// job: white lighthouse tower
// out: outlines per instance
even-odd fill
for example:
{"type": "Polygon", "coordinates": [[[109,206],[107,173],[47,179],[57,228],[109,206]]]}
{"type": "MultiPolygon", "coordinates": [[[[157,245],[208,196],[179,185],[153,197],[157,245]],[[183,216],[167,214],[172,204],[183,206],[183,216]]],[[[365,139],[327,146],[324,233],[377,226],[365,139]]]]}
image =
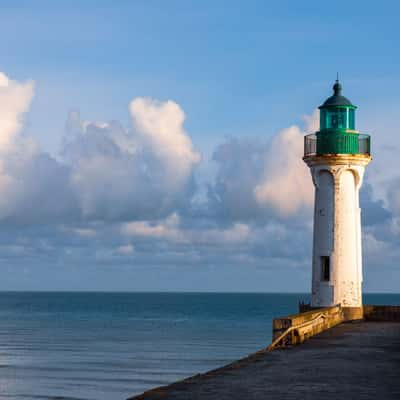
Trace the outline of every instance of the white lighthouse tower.
{"type": "Polygon", "coordinates": [[[320,106],[320,130],[314,134],[305,136],[305,149],[304,160],[310,168],[315,191],[312,279],[312,292],[311,307],[320,307],[340,305],[345,308],[348,318],[362,318],[362,262],[361,239],[361,223],[359,201],[359,190],[362,185],[365,167],[370,161],[370,135],[360,134],[355,128],[355,106],[341,94],[342,88],[338,80],[333,86],[334,94],[320,106]]]}

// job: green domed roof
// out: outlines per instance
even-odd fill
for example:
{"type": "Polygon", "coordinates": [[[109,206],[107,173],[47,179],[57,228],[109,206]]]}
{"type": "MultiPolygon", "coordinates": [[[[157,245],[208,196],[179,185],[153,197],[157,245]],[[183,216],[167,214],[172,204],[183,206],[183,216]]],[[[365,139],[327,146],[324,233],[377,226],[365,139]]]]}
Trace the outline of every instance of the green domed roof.
{"type": "Polygon", "coordinates": [[[331,107],[340,106],[346,106],[354,108],[356,108],[346,97],[342,96],[342,86],[337,79],[333,87],[334,94],[325,101],[319,108],[331,107]]]}

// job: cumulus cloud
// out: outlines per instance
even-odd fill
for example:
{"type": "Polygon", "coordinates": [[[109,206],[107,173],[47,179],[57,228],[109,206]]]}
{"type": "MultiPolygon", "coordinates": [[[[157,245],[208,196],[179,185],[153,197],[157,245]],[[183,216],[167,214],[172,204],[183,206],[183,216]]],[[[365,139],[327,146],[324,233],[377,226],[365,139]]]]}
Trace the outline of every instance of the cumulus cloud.
{"type": "Polygon", "coordinates": [[[0,138],[0,151],[8,150],[9,148],[14,142],[20,132],[23,123],[22,119],[24,114],[28,111],[30,104],[34,94],[34,85],[32,81],[22,83],[9,79],[5,74],[0,72],[0,129],[1,133],[0,138]]]}
{"type": "Polygon", "coordinates": [[[95,229],[89,228],[71,228],[71,231],[75,234],[81,237],[90,238],[91,238],[95,237],[97,233],[95,229]]]}
{"type": "Polygon", "coordinates": [[[82,121],[76,112],[71,115],[67,125],[71,134],[71,138],[66,138],[63,155],[71,170],[71,183],[76,193],[83,217],[113,220],[158,218],[169,213],[175,208],[187,204],[194,189],[193,170],[200,160],[200,155],[194,149],[190,138],[183,128],[184,114],[179,105],[171,101],[162,102],[145,98],[137,98],[131,102],[130,107],[133,128],[127,129],[116,122],[111,123],[82,121]]]}
{"type": "MultiPolygon", "coordinates": [[[[69,115],[59,157],[55,158],[42,150],[37,142],[23,133],[23,120],[34,94],[34,83],[19,83],[0,73],[0,246],[3,256],[25,261],[33,259],[43,262],[65,264],[90,263],[93,259],[102,264],[122,263],[144,265],[182,264],[211,265],[222,263],[236,265],[299,267],[309,266],[312,240],[311,208],[314,190],[308,168],[302,160],[304,134],[316,130],[319,112],[303,117],[306,127],[291,126],[265,139],[253,138],[248,134],[246,139],[231,138],[224,141],[215,149],[212,159],[215,175],[206,177],[206,196],[196,196],[200,191],[194,175],[201,158],[184,126],[185,114],[181,106],[171,100],[164,101],[148,98],[135,98],[129,103],[130,126],[125,126],[115,121],[88,121],[76,110],[69,115]],[[23,234],[15,227],[23,227],[23,234]]],[[[394,174],[385,190],[385,197],[376,196],[367,179],[362,191],[363,222],[366,227],[365,254],[377,261],[382,253],[394,255],[400,232],[398,177],[394,174]]]]}
{"type": "Polygon", "coordinates": [[[134,247],[132,244],[128,244],[126,245],[122,245],[117,247],[116,249],[116,253],[122,255],[129,255],[133,253],[134,251],[134,247]]]}
{"type": "MultiPolygon", "coordinates": [[[[302,160],[304,133],[300,127],[292,126],[279,132],[268,141],[257,139],[231,139],[220,145],[214,153],[213,159],[217,164],[217,171],[215,183],[209,185],[208,191],[209,211],[212,215],[230,220],[264,220],[272,217],[283,218],[293,217],[300,212],[309,211],[312,205],[314,190],[309,170],[302,160]]],[[[312,125],[317,117],[315,113],[308,119],[307,123],[312,125]]]]}
{"type": "Polygon", "coordinates": [[[33,82],[20,83],[12,80],[0,72],[0,193],[0,218],[3,222],[16,221],[20,223],[43,222],[50,218],[62,215],[66,216],[73,212],[74,206],[68,187],[68,170],[49,155],[41,151],[39,146],[33,138],[25,136],[21,130],[23,123],[23,116],[28,111],[34,92],[33,82]]]}
{"type": "MultiPolygon", "coordinates": [[[[33,94],[33,82],[19,83],[0,75],[0,102],[7,103],[3,110],[1,132],[0,186],[4,195],[0,201],[0,219],[54,219],[126,221],[138,221],[134,229],[144,232],[149,220],[158,220],[178,210],[182,211],[190,206],[196,188],[193,172],[201,159],[184,127],[185,113],[178,104],[170,100],[163,102],[149,98],[136,98],[128,105],[133,126],[126,128],[117,122],[88,121],[81,118],[79,112],[71,112],[67,122],[67,131],[61,151],[62,158],[58,160],[43,152],[35,141],[20,134],[22,115],[28,110],[33,94]]],[[[302,135],[300,128],[293,126],[279,133],[269,142],[233,139],[219,146],[212,157],[218,165],[215,182],[209,184],[207,204],[203,205],[209,215],[225,219],[228,223],[257,218],[262,214],[286,216],[294,214],[301,208],[310,204],[312,191],[307,169],[301,161],[302,135]]],[[[150,223],[148,230],[155,229],[150,223]]]]}
{"type": "Polygon", "coordinates": [[[164,220],[151,223],[147,221],[139,221],[122,224],[121,231],[123,235],[139,238],[144,238],[160,240],[160,239],[175,243],[193,245],[211,245],[211,246],[228,244],[236,244],[244,242],[251,237],[252,231],[249,225],[241,223],[234,223],[228,227],[193,227],[183,226],[176,222],[171,222],[171,218],[174,219],[174,215],[164,220]]]}
{"type": "Polygon", "coordinates": [[[319,129],[320,120],[319,119],[320,115],[319,110],[317,107],[310,115],[304,115],[303,114],[302,119],[305,123],[305,129],[304,129],[307,134],[316,133],[319,129]]]}
{"type": "Polygon", "coordinates": [[[387,252],[389,249],[389,244],[381,240],[379,240],[375,237],[373,233],[367,230],[363,236],[364,254],[369,257],[377,256],[379,257],[382,253],[383,252],[387,252]]]}
{"type": "Polygon", "coordinates": [[[142,145],[151,148],[150,155],[155,158],[168,176],[168,180],[174,189],[180,187],[187,179],[191,174],[193,168],[200,160],[200,154],[194,150],[193,145],[189,137],[183,128],[183,124],[185,119],[185,115],[181,107],[176,103],[170,100],[163,102],[149,98],[136,98],[131,102],[129,107],[133,124],[139,137],[142,139],[142,145]]]}
{"type": "Polygon", "coordinates": [[[134,221],[121,224],[121,234],[128,236],[141,237],[157,239],[163,239],[175,241],[186,241],[182,233],[179,229],[179,218],[176,214],[172,214],[164,220],[155,222],[143,221],[134,221]]]}
{"type": "Polygon", "coordinates": [[[23,114],[27,112],[34,93],[33,82],[21,83],[10,80],[6,75],[0,73],[0,192],[0,222],[32,223],[36,221],[103,220],[151,219],[165,216],[175,209],[187,205],[195,188],[193,176],[193,170],[200,160],[200,155],[194,148],[190,138],[183,127],[185,116],[180,106],[172,101],[163,102],[146,98],[135,98],[129,106],[133,126],[126,128],[117,122],[88,121],[81,119],[79,112],[71,113],[67,122],[67,132],[61,151],[62,158],[58,160],[43,151],[33,138],[25,136],[21,130],[23,114]]]}
{"type": "Polygon", "coordinates": [[[234,221],[245,221],[254,220],[265,217],[265,212],[261,210],[254,195],[254,189],[260,181],[262,176],[264,165],[264,157],[268,147],[267,142],[257,139],[240,139],[232,138],[219,145],[214,152],[212,161],[216,163],[216,172],[215,181],[208,184],[206,209],[205,214],[212,218],[221,220],[227,223],[234,221]]]}
{"type": "Polygon", "coordinates": [[[255,187],[254,192],[257,202],[263,206],[272,207],[282,216],[289,216],[294,214],[300,209],[304,207],[311,207],[313,200],[313,187],[308,168],[302,160],[304,133],[296,126],[292,126],[284,130],[274,137],[269,147],[265,156],[265,167],[262,181],[255,187]]]}

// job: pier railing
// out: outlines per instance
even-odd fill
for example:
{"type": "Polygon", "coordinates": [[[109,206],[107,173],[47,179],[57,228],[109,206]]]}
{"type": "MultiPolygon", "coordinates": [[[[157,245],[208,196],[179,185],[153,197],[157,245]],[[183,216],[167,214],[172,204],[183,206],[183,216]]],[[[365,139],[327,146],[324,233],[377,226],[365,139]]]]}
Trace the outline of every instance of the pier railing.
{"type": "Polygon", "coordinates": [[[284,347],[289,345],[293,345],[304,342],[305,340],[334,326],[339,324],[344,321],[344,316],[342,308],[339,305],[337,306],[315,309],[310,311],[289,316],[281,318],[274,319],[273,324],[273,341],[267,350],[271,350],[277,347],[284,347]]]}

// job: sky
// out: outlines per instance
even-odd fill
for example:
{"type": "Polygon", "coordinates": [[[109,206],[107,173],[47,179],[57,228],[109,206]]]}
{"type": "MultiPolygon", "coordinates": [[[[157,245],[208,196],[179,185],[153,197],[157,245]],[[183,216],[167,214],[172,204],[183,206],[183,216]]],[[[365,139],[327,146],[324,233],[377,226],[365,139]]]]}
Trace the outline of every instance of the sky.
{"type": "Polygon", "coordinates": [[[397,19],[400,7],[395,1],[340,1],[330,4],[319,1],[152,1],[1,1],[0,9],[0,290],[194,291],[310,292],[311,272],[313,187],[308,169],[302,161],[303,136],[318,129],[318,107],[330,94],[338,71],[345,95],[357,106],[357,128],[372,135],[373,160],[368,168],[361,193],[365,292],[399,292],[400,272],[400,172],[398,126],[400,99],[400,55],[396,50],[400,30],[397,19]]]}

